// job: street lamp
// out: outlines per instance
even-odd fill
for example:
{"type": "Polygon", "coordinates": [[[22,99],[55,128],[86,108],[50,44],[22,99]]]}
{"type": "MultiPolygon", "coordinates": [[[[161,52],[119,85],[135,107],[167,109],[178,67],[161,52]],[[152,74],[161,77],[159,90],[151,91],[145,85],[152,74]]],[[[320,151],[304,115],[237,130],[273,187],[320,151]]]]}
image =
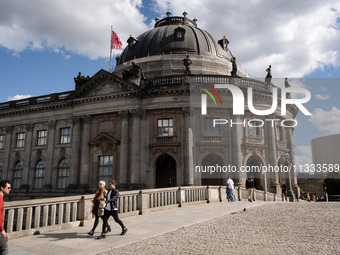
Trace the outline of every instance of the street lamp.
{"type": "Polygon", "coordinates": [[[289,166],[290,162],[289,163],[289,158],[290,156],[288,152],[286,152],[283,154],[284,162],[285,167],[287,167],[288,173],[289,177],[288,175],[289,181],[289,189],[287,193],[287,196],[291,199],[289,200],[293,201],[294,195],[292,188],[291,178],[289,166]]]}

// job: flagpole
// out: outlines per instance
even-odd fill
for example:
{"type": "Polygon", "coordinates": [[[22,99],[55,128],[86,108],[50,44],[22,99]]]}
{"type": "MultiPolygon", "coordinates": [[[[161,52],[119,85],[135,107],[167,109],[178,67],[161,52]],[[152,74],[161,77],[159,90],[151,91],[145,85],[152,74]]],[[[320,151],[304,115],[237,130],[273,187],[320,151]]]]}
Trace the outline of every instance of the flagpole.
{"type": "Polygon", "coordinates": [[[110,69],[109,70],[111,74],[112,71],[112,41],[113,37],[112,39],[112,34],[113,28],[111,24],[111,32],[110,30],[111,35],[110,48],[110,69]]]}

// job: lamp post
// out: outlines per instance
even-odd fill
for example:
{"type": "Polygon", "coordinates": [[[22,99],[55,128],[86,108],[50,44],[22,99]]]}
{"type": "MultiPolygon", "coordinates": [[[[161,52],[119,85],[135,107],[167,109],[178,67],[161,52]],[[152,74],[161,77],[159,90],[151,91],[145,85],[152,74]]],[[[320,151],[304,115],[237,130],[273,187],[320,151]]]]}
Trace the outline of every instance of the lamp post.
{"type": "Polygon", "coordinates": [[[291,178],[289,166],[290,162],[289,163],[289,158],[290,156],[288,152],[285,152],[283,155],[284,160],[284,164],[288,171],[289,187],[289,191],[288,189],[287,196],[288,196],[290,201],[293,201],[294,197],[294,194],[292,188],[291,178]]]}

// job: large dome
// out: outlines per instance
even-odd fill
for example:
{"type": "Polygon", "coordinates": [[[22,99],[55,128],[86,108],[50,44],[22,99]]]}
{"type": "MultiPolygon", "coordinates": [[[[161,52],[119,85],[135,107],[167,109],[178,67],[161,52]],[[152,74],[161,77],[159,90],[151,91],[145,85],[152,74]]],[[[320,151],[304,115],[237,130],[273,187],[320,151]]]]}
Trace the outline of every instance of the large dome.
{"type": "MultiPolygon", "coordinates": [[[[182,60],[188,56],[192,62],[190,68],[192,74],[230,75],[232,67],[231,62],[232,54],[228,48],[229,41],[225,38],[218,40],[206,31],[197,27],[196,20],[191,20],[185,17],[169,17],[157,21],[153,29],[147,31],[135,38],[132,35],[128,40],[128,45],[123,52],[117,61],[117,65],[115,70],[115,74],[121,76],[122,71],[130,66],[133,62],[141,66],[143,72],[146,78],[150,78],[171,75],[177,75],[184,74],[185,70],[182,60]]],[[[237,75],[245,76],[244,72],[240,70],[237,75]]]]}

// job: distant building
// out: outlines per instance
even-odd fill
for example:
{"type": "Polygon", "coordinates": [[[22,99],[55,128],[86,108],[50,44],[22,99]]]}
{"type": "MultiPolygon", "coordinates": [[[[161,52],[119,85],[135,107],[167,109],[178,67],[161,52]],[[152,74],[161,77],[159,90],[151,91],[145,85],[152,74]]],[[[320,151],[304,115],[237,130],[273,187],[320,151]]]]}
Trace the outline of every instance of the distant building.
{"type": "Polygon", "coordinates": [[[317,138],[316,138],[311,141],[312,151],[313,163],[316,164],[323,164],[332,165],[334,166],[336,164],[340,165],[340,134],[336,134],[334,135],[330,135],[317,138]]]}
{"type": "Polygon", "coordinates": [[[324,181],[325,177],[321,178],[317,178],[313,177],[301,178],[299,175],[298,178],[298,184],[300,188],[301,194],[302,196],[306,197],[306,194],[309,193],[310,195],[321,196],[325,196],[326,193],[324,189],[324,181]]]}
{"type": "MultiPolygon", "coordinates": [[[[189,185],[225,185],[227,173],[212,175],[195,171],[197,167],[222,166],[233,166],[237,171],[242,167],[280,166],[284,164],[283,153],[290,153],[290,163],[294,164],[292,129],[279,124],[287,118],[294,119],[298,111],[297,107],[290,105],[285,116],[280,115],[280,103],[269,118],[276,119],[275,123],[265,121],[265,116],[255,116],[246,106],[244,115],[232,115],[232,95],[228,92],[222,93],[223,106],[212,113],[210,102],[207,115],[201,115],[201,97],[192,102],[191,95],[203,93],[194,87],[198,84],[219,84],[234,83],[247,97],[247,88],[253,88],[253,102],[256,109],[269,109],[273,101],[273,85],[270,80],[266,82],[248,78],[245,72],[236,65],[235,59],[228,47],[229,40],[225,37],[217,41],[211,34],[197,27],[196,21],[183,17],[168,17],[156,22],[155,27],[135,38],[131,36],[123,53],[117,59],[117,65],[113,73],[101,70],[91,77],[76,76],[74,90],[7,102],[0,104],[0,176],[12,180],[12,197],[31,198],[77,194],[95,191],[100,180],[116,179],[121,190],[189,185]],[[214,118],[229,119],[238,124],[233,127],[226,125],[213,127],[214,118]],[[263,121],[264,125],[248,124],[252,119],[263,121]]],[[[257,189],[280,193],[279,183],[283,180],[294,188],[294,193],[298,194],[296,173],[265,173],[261,171],[256,173],[236,172],[233,176],[236,185],[244,186],[247,175],[253,175],[257,189]]],[[[266,67],[268,63],[258,63],[266,67]]]]}

